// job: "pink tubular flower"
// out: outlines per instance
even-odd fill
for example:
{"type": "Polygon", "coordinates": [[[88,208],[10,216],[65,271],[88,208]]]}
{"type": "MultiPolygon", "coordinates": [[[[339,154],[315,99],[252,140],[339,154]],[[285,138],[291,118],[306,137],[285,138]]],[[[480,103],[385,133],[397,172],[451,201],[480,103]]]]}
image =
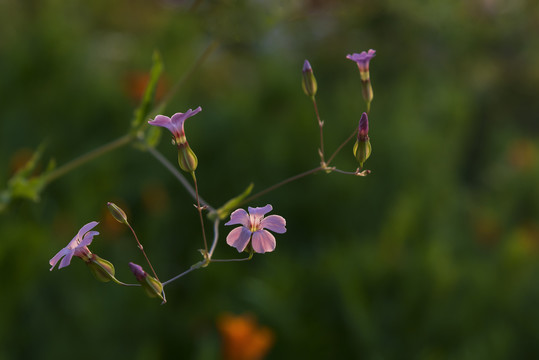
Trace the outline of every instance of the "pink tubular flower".
{"type": "Polygon", "coordinates": [[[375,50],[371,49],[367,52],[363,51],[359,54],[356,53],[347,55],[346,58],[356,62],[360,71],[361,74],[368,73],[369,69],[369,63],[371,59],[375,56],[376,52],[375,50]]]}
{"type": "Polygon", "coordinates": [[[48,263],[52,266],[50,270],[52,271],[56,264],[62,259],[58,268],[60,269],[69,265],[73,256],[79,257],[83,259],[88,259],[92,254],[87,246],[91,244],[94,236],[99,235],[99,232],[95,231],[88,231],[96,226],[99,222],[93,221],[82,227],[74,238],[70,241],[68,245],[57,253],[48,263]]]}
{"type": "Polygon", "coordinates": [[[272,252],[276,246],[275,238],[267,229],[277,233],[286,233],[286,221],[282,216],[276,215],[271,215],[265,218],[264,215],[272,210],[272,206],[269,204],[263,207],[255,207],[257,208],[248,207],[248,213],[243,209],[237,209],[231,214],[230,219],[225,225],[234,225],[238,224],[243,225],[232,230],[227,237],[227,244],[235,248],[240,252],[244,251],[250,242],[254,251],[258,253],[272,252]]]}
{"type": "Polygon", "coordinates": [[[185,113],[177,113],[172,116],[172,118],[162,115],[157,115],[154,120],[148,121],[150,125],[158,126],[166,128],[173,134],[176,144],[179,146],[186,143],[186,139],[184,129],[184,123],[186,119],[195,115],[202,110],[200,106],[194,110],[190,109],[185,113]]]}

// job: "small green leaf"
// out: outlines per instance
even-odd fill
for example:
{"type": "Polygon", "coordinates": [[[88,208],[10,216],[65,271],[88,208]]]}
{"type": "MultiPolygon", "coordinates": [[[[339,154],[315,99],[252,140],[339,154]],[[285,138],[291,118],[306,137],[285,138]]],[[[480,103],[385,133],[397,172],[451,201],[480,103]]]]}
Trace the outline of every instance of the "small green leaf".
{"type": "Polygon", "coordinates": [[[134,118],[131,125],[131,130],[132,134],[136,134],[136,133],[144,123],[145,118],[147,117],[151,110],[154,100],[156,90],[160,76],[163,70],[163,65],[161,57],[158,51],[154,51],[153,58],[152,67],[150,71],[150,77],[149,82],[147,86],[141,103],[135,111],[134,118]]]}
{"type": "Polygon", "coordinates": [[[38,176],[33,176],[33,173],[42,155],[44,149],[44,145],[40,145],[31,158],[24,166],[16,172],[8,182],[7,190],[6,189],[0,193],[0,212],[4,211],[8,206],[11,201],[17,198],[25,198],[36,202],[39,201],[41,192],[47,184],[47,175],[55,168],[55,162],[50,160],[46,170],[38,176]]]}
{"type": "Polygon", "coordinates": [[[244,192],[230,200],[217,210],[217,216],[222,220],[227,218],[232,211],[236,209],[247,196],[249,196],[255,184],[251,183],[244,191],[244,192]]]}

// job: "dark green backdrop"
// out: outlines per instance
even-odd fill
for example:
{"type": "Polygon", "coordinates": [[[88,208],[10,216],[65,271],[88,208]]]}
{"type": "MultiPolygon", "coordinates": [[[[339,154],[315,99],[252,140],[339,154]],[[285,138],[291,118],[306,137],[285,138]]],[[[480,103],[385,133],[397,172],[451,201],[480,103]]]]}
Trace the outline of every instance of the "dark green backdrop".
{"type": "MultiPolygon", "coordinates": [[[[364,108],[357,67],[344,56],[372,48],[378,51],[370,66],[374,95],[370,116],[372,155],[366,165],[373,173],[365,179],[337,174],[310,176],[256,200],[251,206],[273,205],[275,212],[287,218],[288,233],[277,237],[277,250],[246,263],[217,264],[192,273],[167,288],[169,304],[161,306],[139,290],[96,282],[78,258],[68,268],[49,273],[48,261],[87,221],[102,221],[91,250],[115,263],[120,278],[130,279],[127,261],[144,262],[129,232],[113,223],[104,205],[111,200],[123,205],[162,278],[172,277],[200,259],[200,231],[191,198],[167,171],[147,153],[130,146],[112,152],[55,181],[45,189],[39,202],[15,201],[0,216],[0,359],[132,358],[137,359],[211,359],[219,356],[221,339],[215,323],[222,313],[252,313],[276,334],[269,358],[460,359],[518,359],[539,357],[539,166],[537,90],[539,86],[539,4],[534,1],[393,1],[199,1],[8,1],[0,1],[0,187],[4,189],[16,166],[41,144],[46,144],[41,170],[51,157],[60,165],[125,133],[138,103],[140,76],[150,69],[153,50],[160,50],[165,66],[161,89],[170,89],[213,40],[220,45],[181,87],[163,112],[168,115],[201,105],[204,111],[185,122],[189,141],[199,158],[198,176],[202,197],[217,207],[254,182],[255,191],[317,165],[318,130],[311,103],[301,90],[301,68],[308,58],[319,83],[318,104],[325,127],[326,148],[331,152],[353,131],[364,108]]],[[[355,170],[351,142],[334,162],[340,169],[355,170]]],[[[218,257],[235,257],[237,252],[223,243],[227,230],[222,225],[218,257]]],[[[165,132],[158,149],[174,163],[176,154],[165,132]]]]}

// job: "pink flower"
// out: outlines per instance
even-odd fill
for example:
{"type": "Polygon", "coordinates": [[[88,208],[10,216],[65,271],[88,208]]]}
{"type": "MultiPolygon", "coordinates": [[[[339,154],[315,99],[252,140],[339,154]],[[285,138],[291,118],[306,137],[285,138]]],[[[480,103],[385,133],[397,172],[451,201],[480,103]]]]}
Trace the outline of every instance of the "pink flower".
{"type": "Polygon", "coordinates": [[[178,146],[186,143],[186,140],[184,128],[184,123],[186,119],[195,115],[202,110],[200,106],[194,110],[190,109],[185,113],[177,113],[172,116],[172,118],[162,115],[157,115],[154,120],[148,121],[150,125],[158,126],[166,128],[172,133],[176,142],[178,146]]]}
{"type": "Polygon", "coordinates": [[[190,109],[185,113],[176,113],[170,118],[163,115],[159,115],[153,120],[147,122],[151,125],[158,126],[166,128],[173,134],[175,143],[178,148],[178,162],[181,169],[192,174],[196,169],[198,164],[198,160],[195,154],[188,144],[184,129],[184,123],[187,118],[195,115],[202,110],[200,106],[194,110],[190,109]]]}
{"type": "Polygon", "coordinates": [[[255,207],[257,208],[248,207],[248,213],[243,209],[237,209],[232,213],[229,221],[224,225],[233,225],[238,224],[243,225],[232,230],[227,237],[227,244],[235,248],[240,252],[244,251],[250,242],[253,250],[258,253],[272,252],[276,246],[275,238],[267,229],[277,233],[286,233],[286,221],[282,216],[276,215],[271,215],[265,218],[264,215],[272,210],[272,206],[269,204],[263,207],[255,207]]]}
{"type": "Polygon", "coordinates": [[[356,53],[347,55],[346,58],[356,62],[360,71],[360,73],[365,73],[369,71],[369,64],[371,59],[375,56],[376,52],[375,50],[371,49],[367,51],[369,52],[362,51],[360,54],[356,53]]]}
{"type": "Polygon", "coordinates": [[[99,222],[93,221],[82,227],[74,238],[70,241],[68,245],[57,253],[48,263],[52,266],[50,270],[52,271],[56,264],[62,259],[58,268],[60,269],[69,265],[73,256],[79,257],[83,259],[88,259],[92,254],[87,246],[90,245],[95,235],[99,235],[99,232],[95,231],[88,231],[96,226],[99,222]]]}

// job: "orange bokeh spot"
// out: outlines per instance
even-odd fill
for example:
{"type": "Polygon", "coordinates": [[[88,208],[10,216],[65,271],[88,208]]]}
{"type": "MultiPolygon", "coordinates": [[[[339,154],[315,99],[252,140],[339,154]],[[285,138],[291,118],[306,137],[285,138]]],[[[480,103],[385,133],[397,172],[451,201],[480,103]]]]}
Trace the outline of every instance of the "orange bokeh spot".
{"type": "Polygon", "coordinates": [[[222,349],[224,359],[231,360],[251,360],[262,359],[268,352],[274,342],[274,334],[272,330],[266,327],[258,326],[255,317],[247,314],[241,315],[224,314],[217,320],[217,326],[223,338],[222,349]]]}
{"type": "MultiPolygon", "coordinates": [[[[125,90],[129,97],[137,102],[141,101],[144,95],[145,91],[150,79],[150,74],[145,72],[131,72],[126,76],[124,86],[125,86],[125,90]]],[[[156,102],[163,98],[164,95],[168,88],[168,85],[165,79],[162,76],[158,81],[155,96],[156,102]]]]}

